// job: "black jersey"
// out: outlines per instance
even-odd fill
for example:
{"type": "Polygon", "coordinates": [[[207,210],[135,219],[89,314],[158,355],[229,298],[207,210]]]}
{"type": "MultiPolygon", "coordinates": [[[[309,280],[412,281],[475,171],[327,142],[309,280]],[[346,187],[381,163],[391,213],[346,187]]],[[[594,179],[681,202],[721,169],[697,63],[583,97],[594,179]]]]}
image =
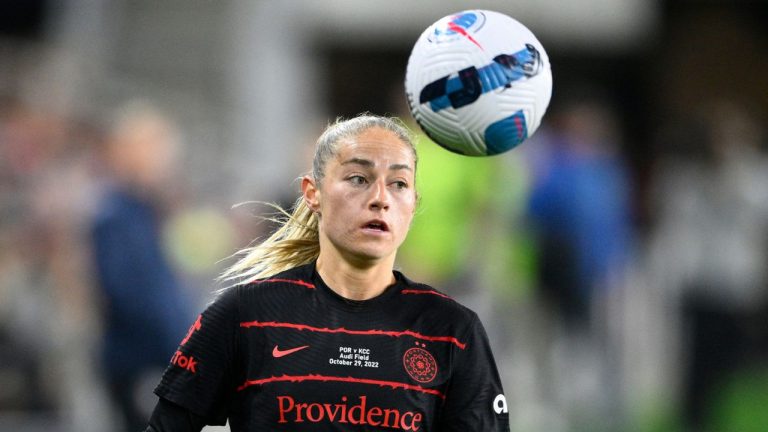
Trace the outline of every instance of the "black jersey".
{"type": "Polygon", "coordinates": [[[232,431],[462,431],[509,431],[507,405],[485,331],[476,314],[429,286],[412,282],[396,271],[396,282],[378,297],[363,301],[346,300],[327,287],[311,263],[256,282],[227,289],[198,317],[179,347],[155,392],[161,397],[205,418],[208,424],[224,424],[228,418],[232,431]]]}

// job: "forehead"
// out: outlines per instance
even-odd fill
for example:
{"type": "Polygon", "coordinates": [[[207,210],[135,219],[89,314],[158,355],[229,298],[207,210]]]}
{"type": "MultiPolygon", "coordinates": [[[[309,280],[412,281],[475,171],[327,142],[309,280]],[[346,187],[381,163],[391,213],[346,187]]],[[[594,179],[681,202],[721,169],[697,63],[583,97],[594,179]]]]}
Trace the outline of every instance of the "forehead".
{"type": "Polygon", "coordinates": [[[346,161],[357,159],[364,159],[373,162],[375,165],[382,164],[388,165],[393,164],[406,165],[412,169],[414,164],[414,156],[412,147],[408,143],[404,142],[394,133],[385,129],[377,128],[373,128],[364,131],[355,137],[347,139],[341,142],[338,147],[336,161],[342,164],[346,161]]]}

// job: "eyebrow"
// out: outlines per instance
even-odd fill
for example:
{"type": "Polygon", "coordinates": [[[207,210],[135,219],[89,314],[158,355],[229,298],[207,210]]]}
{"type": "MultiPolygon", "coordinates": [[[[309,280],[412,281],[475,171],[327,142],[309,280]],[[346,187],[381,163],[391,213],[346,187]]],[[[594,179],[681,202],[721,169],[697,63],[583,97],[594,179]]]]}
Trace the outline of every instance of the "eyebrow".
{"type": "MultiPolygon", "coordinates": [[[[359,165],[365,167],[374,167],[375,165],[373,161],[366,159],[353,157],[340,163],[343,165],[347,165],[352,164],[359,165]]],[[[405,170],[412,171],[412,168],[407,164],[392,164],[389,166],[389,170],[405,170]]]]}

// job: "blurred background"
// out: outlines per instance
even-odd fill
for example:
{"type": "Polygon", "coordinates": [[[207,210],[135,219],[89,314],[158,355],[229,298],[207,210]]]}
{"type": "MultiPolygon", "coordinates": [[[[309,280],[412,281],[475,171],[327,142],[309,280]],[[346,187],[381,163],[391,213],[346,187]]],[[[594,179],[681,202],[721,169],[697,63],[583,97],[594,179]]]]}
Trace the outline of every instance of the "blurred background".
{"type": "Polygon", "coordinates": [[[509,400],[512,431],[767,431],[768,427],[768,169],[766,133],[768,101],[768,6],[764,1],[603,0],[385,1],[237,0],[201,1],[13,0],[0,2],[0,431],[134,431],[157,400],[150,392],[185,332],[216,287],[214,279],[232,253],[271,229],[257,217],[271,210],[255,200],[290,204],[298,195],[298,176],[309,169],[310,148],[328,121],[366,111],[408,117],[403,82],[409,50],[423,29],[442,16],[470,8],[490,8],[517,18],[536,34],[550,55],[554,79],[553,99],[540,130],[517,150],[490,159],[464,158],[444,151],[424,138],[419,145],[422,204],[397,265],[413,278],[431,283],[476,310],[488,328],[509,400]]]}

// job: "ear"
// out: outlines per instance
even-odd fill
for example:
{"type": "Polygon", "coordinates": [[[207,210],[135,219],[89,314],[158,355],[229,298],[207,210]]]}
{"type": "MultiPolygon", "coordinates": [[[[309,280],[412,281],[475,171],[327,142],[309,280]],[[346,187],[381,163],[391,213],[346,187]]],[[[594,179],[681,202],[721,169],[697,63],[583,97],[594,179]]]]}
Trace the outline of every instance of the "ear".
{"type": "Polygon", "coordinates": [[[301,187],[303,198],[308,207],[314,212],[319,213],[320,207],[320,191],[315,182],[313,178],[309,176],[303,176],[301,182],[301,187]]]}

